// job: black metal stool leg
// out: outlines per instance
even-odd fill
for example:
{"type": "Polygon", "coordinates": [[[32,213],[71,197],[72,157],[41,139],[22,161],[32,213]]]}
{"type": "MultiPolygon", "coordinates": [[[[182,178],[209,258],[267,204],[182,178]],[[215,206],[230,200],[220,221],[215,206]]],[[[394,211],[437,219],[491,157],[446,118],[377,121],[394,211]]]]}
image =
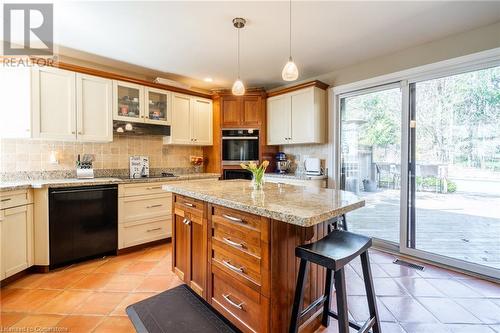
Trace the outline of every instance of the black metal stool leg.
{"type": "Polygon", "coordinates": [[[292,309],[290,325],[289,329],[289,333],[296,333],[298,330],[298,324],[299,314],[302,307],[303,295],[304,289],[305,279],[307,272],[308,266],[308,261],[304,259],[300,259],[300,264],[295,292],[294,301],[292,309]]]}
{"type": "Polygon", "coordinates": [[[360,255],[363,273],[364,282],[367,296],[368,308],[369,306],[370,319],[374,318],[375,321],[373,327],[373,333],[380,333],[381,329],[380,324],[378,312],[376,304],[376,298],[374,289],[372,276],[370,264],[368,251],[366,251],[360,255]]]}
{"type": "Polygon", "coordinates": [[[346,289],[344,268],[340,268],[339,270],[335,271],[334,275],[334,279],[336,292],[338,322],[339,328],[339,333],[349,333],[349,324],[347,304],[347,296],[346,289]]]}
{"type": "Polygon", "coordinates": [[[332,280],[332,270],[326,268],[325,290],[324,296],[327,298],[326,299],[323,305],[322,324],[323,326],[328,327],[329,325],[329,321],[330,317],[329,315],[330,307],[332,280]]]}
{"type": "Polygon", "coordinates": [[[346,216],[344,213],[342,216],[342,227],[344,231],[348,231],[348,227],[347,223],[346,216]]]}

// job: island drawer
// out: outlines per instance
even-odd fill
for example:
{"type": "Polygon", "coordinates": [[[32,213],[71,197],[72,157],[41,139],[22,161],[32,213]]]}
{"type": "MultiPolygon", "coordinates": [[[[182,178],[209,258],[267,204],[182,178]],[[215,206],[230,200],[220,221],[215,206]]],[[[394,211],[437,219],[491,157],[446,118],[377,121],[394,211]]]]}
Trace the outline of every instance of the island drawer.
{"type": "Polygon", "coordinates": [[[228,208],[213,205],[211,211],[213,224],[219,224],[224,226],[229,229],[239,233],[243,235],[247,235],[250,237],[257,237],[259,240],[262,226],[260,217],[255,215],[250,214],[236,210],[228,208]]]}
{"type": "Polygon", "coordinates": [[[198,200],[191,198],[179,195],[175,195],[174,198],[174,206],[176,211],[181,210],[202,218],[204,217],[205,205],[203,201],[198,200]]]}
{"type": "Polygon", "coordinates": [[[217,267],[231,276],[252,287],[255,289],[260,291],[261,281],[261,258],[240,251],[231,246],[225,244],[217,240],[213,239],[212,242],[212,265],[217,267]]]}
{"type": "Polygon", "coordinates": [[[220,312],[234,324],[244,332],[268,332],[266,316],[268,316],[269,306],[269,300],[254,290],[238,282],[223,272],[214,267],[212,277],[211,275],[212,294],[211,303],[214,308],[220,312]]]}
{"type": "Polygon", "coordinates": [[[242,252],[260,256],[261,248],[261,236],[260,231],[252,230],[243,230],[232,225],[228,222],[216,218],[212,220],[212,238],[228,245],[242,252]]]}

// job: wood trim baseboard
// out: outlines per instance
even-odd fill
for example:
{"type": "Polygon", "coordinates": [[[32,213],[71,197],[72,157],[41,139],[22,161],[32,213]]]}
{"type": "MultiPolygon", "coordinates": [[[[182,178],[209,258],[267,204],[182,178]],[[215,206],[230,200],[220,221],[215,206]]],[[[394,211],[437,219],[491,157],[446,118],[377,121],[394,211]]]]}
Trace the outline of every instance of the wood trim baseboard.
{"type": "Polygon", "coordinates": [[[118,249],[116,253],[118,256],[121,255],[133,252],[149,247],[153,246],[167,243],[171,242],[172,238],[171,237],[167,237],[162,239],[149,242],[129,247],[122,249],[118,249]]]}
{"type": "Polygon", "coordinates": [[[43,64],[47,66],[57,67],[58,68],[71,71],[95,76],[132,83],[155,88],[186,94],[209,99],[213,98],[212,94],[181,88],[173,86],[165,85],[134,78],[111,72],[90,68],[63,62],[55,62],[47,61],[46,59],[33,57],[33,61],[38,64],[43,64]]]}
{"type": "Polygon", "coordinates": [[[310,87],[316,87],[325,90],[329,87],[329,85],[325,83],[318,80],[313,80],[315,81],[311,81],[303,83],[293,86],[269,92],[267,92],[267,97],[271,97],[280,95],[284,94],[298,90],[310,87]]]}

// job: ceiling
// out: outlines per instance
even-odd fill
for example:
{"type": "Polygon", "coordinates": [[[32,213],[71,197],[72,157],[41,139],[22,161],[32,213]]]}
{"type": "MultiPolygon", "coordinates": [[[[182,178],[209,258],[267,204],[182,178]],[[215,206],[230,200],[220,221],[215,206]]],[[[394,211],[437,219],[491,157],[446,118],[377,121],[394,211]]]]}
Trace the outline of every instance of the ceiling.
{"type": "MultiPolygon", "coordinates": [[[[200,2],[56,2],[54,6],[55,26],[54,42],[58,45],[162,72],[171,73],[182,80],[200,88],[213,88],[230,87],[237,74],[236,63],[236,31],[231,22],[234,17],[245,17],[247,25],[241,32],[241,76],[247,86],[256,86],[269,88],[282,85],[281,70],[288,57],[288,1],[219,2],[205,1],[200,2]],[[202,80],[206,77],[212,77],[215,82],[207,83],[202,80]]],[[[410,2],[402,1],[394,2],[365,2],[293,1],[293,56],[300,70],[300,79],[306,79],[379,56],[391,53],[451,35],[500,21],[500,2],[456,2],[434,1],[410,2]]]]}

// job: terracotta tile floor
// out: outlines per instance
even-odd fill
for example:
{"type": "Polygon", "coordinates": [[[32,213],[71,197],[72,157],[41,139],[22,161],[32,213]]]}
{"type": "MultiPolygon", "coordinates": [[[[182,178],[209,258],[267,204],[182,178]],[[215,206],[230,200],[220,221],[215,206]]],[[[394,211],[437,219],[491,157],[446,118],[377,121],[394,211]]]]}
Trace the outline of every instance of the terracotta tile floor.
{"type": "MultiPolygon", "coordinates": [[[[125,312],[126,306],[180,284],[180,280],[171,272],[171,244],[166,244],[149,248],[117,257],[95,260],[75,265],[46,274],[32,274],[1,289],[0,294],[0,331],[8,327],[15,329],[35,327],[42,328],[58,327],[70,332],[134,332],[133,328],[125,312]]],[[[421,272],[392,264],[393,256],[375,250],[371,252],[372,268],[375,279],[375,289],[378,296],[378,306],[384,333],[401,332],[411,333],[416,332],[436,333],[443,332],[500,332],[500,285],[427,265],[425,271],[421,272]]],[[[351,319],[361,322],[368,316],[359,260],[348,266],[346,272],[349,298],[348,303],[351,319]]],[[[329,329],[322,328],[318,332],[337,332],[336,322],[332,320],[329,329]]]]}

